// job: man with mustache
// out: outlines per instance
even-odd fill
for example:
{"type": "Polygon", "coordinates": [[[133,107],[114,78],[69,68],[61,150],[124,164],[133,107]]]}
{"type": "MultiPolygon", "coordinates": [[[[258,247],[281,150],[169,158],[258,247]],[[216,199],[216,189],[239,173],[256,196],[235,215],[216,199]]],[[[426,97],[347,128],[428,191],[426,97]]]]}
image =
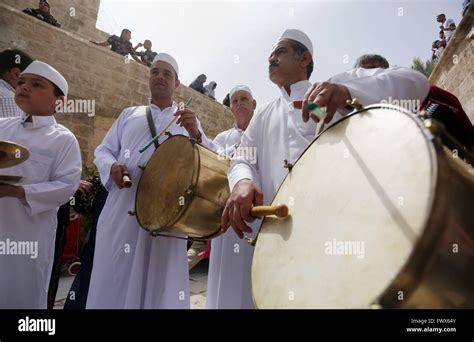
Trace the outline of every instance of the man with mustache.
{"type": "Polygon", "coordinates": [[[428,83],[426,77],[416,71],[406,68],[379,69],[365,74],[363,70],[353,74],[342,83],[324,82],[312,84],[308,81],[313,69],[313,45],[308,36],[302,31],[290,29],[285,31],[273,48],[268,59],[270,80],[280,88],[281,94],[277,99],[259,108],[243,136],[239,149],[255,149],[257,153],[257,163],[241,158],[233,160],[228,174],[231,192],[222,216],[221,225],[224,232],[230,225],[240,238],[253,231],[246,222],[251,222],[256,219],[250,215],[250,207],[265,204],[270,204],[280,185],[288,173],[287,163],[293,164],[315,137],[316,124],[320,119],[308,111],[306,106],[310,101],[327,108],[324,122],[329,124],[348,112],[345,101],[357,97],[363,105],[373,104],[389,98],[423,100],[428,92],[428,83]],[[303,110],[297,109],[293,101],[303,100],[303,110]],[[260,181],[261,187],[256,184],[260,181]]]}
{"type": "MultiPolygon", "coordinates": [[[[137,187],[142,171],[139,166],[145,166],[155,150],[151,147],[139,154],[139,149],[150,140],[152,134],[147,122],[151,121],[158,133],[176,116],[180,116],[177,122],[171,125],[168,130],[173,135],[179,134],[189,136],[206,145],[209,143],[203,132],[194,112],[187,108],[180,110],[172,98],[173,92],[180,86],[178,64],[173,57],[165,53],[160,53],[155,57],[150,70],[149,86],[151,93],[151,98],[148,106],[131,107],[124,109],[101,143],[96,149],[94,162],[99,170],[102,183],[109,193],[97,225],[95,252],[86,308],[130,309],[159,308],[190,309],[188,265],[186,255],[187,244],[185,240],[163,237],[151,237],[149,233],[140,227],[136,219],[127,213],[134,208],[137,187]],[[126,189],[123,179],[124,174],[130,176],[134,185],[126,189]]],[[[168,137],[164,135],[159,140],[160,144],[168,137]]]]}

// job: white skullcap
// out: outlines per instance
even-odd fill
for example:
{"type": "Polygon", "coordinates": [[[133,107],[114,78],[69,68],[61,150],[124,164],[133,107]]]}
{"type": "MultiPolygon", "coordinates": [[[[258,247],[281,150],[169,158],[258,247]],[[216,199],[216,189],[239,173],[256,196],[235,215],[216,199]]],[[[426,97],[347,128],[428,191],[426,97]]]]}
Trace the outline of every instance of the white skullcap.
{"type": "Polygon", "coordinates": [[[229,100],[231,100],[234,94],[238,91],[244,91],[248,92],[253,98],[253,95],[250,88],[248,86],[244,85],[237,85],[230,91],[229,96],[229,100]]]}
{"type": "Polygon", "coordinates": [[[303,32],[299,30],[295,29],[287,29],[282,35],[279,40],[280,41],[284,39],[291,39],[296,41],[300,43],[306,47],[308,49],[312,56],[313,56],[313,46],[311,41],[309,37],[303,32]]]}
{"type": "Polygon", "coordinates": [[[179,74],[179,70],[177,61],[170,55],[166,53],[158,53],[154,59],[152,64],[154,64],[159,61],[163,61],[168,63],[172,66],[178,76],[179,74]]]}
{"type": "Polygon", "coordinates": [[[66,97],[68,93],[68,84],[65,78],[54,68],[48,64],[37,60],[36,60],[29,64],[29,65],[20,75],[28,74],[32,74],[37,75],[43,77],[47,79],[55,85],[62,91],[66,97]]]}

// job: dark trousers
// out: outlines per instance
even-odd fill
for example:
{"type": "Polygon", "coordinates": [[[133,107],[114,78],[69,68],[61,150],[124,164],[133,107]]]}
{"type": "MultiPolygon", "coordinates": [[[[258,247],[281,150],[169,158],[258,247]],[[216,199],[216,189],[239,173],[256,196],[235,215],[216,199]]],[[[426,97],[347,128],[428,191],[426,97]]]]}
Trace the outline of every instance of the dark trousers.
{"type": "Polygon", "coordinates": [[[65,302],[64,309],[85,309],[86,305],[93,263],[97,228],[97,224],[99,217],[107,198],[108,192],[102,187],[99,191],[96,196],[93,212],[93,221],[91,229],[90,229],[88,242],[85,244],[81,258],[81,267],[74,280],[65,302]]]}
{"type": "Polygon", "coordinates": [[[57,214],[58,224],[57,224],[55,245],[54,258],[52,271],[50,279],[50,283],[48,291],[47,309],[53,309],[59,282],[61,267],[61,262],[63,253],[63,249],[66,242],[66,237],[65,230],[69,223],[69,216],[70,206],[69,202],[60,207],[57,214]]]}

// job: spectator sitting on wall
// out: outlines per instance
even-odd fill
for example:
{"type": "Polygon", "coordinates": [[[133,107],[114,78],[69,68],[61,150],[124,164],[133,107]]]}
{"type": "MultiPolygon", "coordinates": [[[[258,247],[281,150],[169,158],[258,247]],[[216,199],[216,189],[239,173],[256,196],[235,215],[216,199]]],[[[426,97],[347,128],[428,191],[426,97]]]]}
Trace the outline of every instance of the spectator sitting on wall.
{"type": "Polygon", "coordinates": [[[37,9],[29,8],[24,9],[23,12],[47,23],[57,27],[61,27],[61,26],[51,13],[50,3],[46,0],[40,0],[39,5],[37,9]]]}
{"type": "Polygon", "coordinates": [[[138,43],[134,50],[135,51],[140,47],[144,47],[145,49],[144,51],[136,52],[136,55],[140,58],[143,63],[150,67],[151,67],[152,62],[157,54],[158,53],[151,50],[152,46],[152,42],[149,40],[145,40],[143,44],[142,43],[138,43]]]}
{"type": "Polygon", "coordinates": [[[106,41],[102,42],[89,41],[92,43],[99,46],[106,46],[106,47],[110,46],[111,51],[115,52],[125,57],[129,54],[136,61],[141,64],[147,65],[141,61],[137,56],[131,42],[130,43],[131,37],[131,31],[127,29],[123,29],[120,37],[113,35],[109,37],[106,41]]]}
{"type": "Polygon", "coordinates": [[[440,57],[444,49],[445,48],[441,45],[441,41],[439,40],[437,40],[433,42],[432,47],[432,60],[439,60],[440,57]]]}
{"type": "Polygon", "coordinates": [[[217,83],[213,81],[212,81],[207,85],[205,87],[205,95],[206,95],[211,98],[215,100],[215,90],[217,86],[217,83]]]}
{"type": "Polygon", "coordinates": [[[436,18],[437,22],[441,23],[440,29],[444,31],[445,31],[446,43],[448,43],[451,38],[454,31],[455,31],[456,27],[455,23],[453,19],[446,19],[446,18],[445,14],[439,14],[436,18]]]}
{"type": "Polygon", "coordinates": [[[189,86],[189,87],[203,94],[205,94],[206,90],[204,86],[205,81],[206,83],[207,77],[205,74],[200,74],[189,86]]]}
{"type": "Polygon", "coordinates": [[[441,46],[443,46],[444,49],[446,46],[446,38],[443,30],[442,29],[439,33],[439,39],[441,46]]]}

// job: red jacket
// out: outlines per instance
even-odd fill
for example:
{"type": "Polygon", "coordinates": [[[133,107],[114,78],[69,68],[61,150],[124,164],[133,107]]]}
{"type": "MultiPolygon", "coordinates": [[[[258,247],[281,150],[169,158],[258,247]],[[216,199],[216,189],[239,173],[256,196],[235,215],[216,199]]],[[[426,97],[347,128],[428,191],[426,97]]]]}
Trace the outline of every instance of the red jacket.
{"type": "Polygon", "coordinates": [[[474,153],[474,127],[462,107],[460,102],[456,96],[445,90],[434,85],[430,84],[430,89],[427,97],[420,106],[420,109],[424,109],[431,104],[435,103],[436,104],[441,105],[441,110],[436,111],[434,117],[443,123],[446,127],[447,131],[469,150],[474,153]]]}

